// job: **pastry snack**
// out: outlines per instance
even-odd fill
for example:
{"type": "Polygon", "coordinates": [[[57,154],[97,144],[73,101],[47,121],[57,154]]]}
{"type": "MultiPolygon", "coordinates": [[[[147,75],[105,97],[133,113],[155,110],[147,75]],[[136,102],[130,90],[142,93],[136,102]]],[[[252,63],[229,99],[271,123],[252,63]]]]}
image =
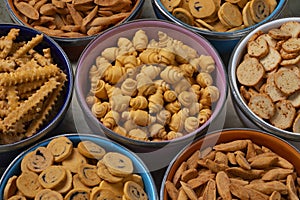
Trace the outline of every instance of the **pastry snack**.
{"type": "Polygon", "coordinates": [[[50,48],[43,49],[42,52],[37,52],[35,48],[43,39],[43,34],[37,35],[27,42],[23,41],[17,43],[17,40],[20,30],[13,28],[6,35],[0,38],[0,46],[1,50],[0,57],[0,100],[1,104],[0,123],[0,144],[7,144],[16,142],[34,135],[43,125],[47,120],[55,108],[55,105],[63,90],[64,84],[67,80],[66,75],[54,62],[51,56],[50,48]]]}
{"type": "Polygon", "coordinates": [[[103,147],[89,140],[82,140],[75,144],[68,137],[62,136],[58,136],[50,141],[46,147],[42,146],[33,151],[26,154],[21,162],[21,172],[9,178],[4,190],[3,196],[4,200],[17,199],[55,199],[59,200],[66,199],[119,199],[130,200],[149,199],[144,189],[144,184],[141,176],[135,172],[134,166],[130,158],[118,152],[109,152],[103,147]],[[57,151],[53,144],[55,141],[65,147],[65,152],[57,151]],[[37,168],[43,170],[32,170],[30,160],[34,160],[37,168]],[[51,154],[45,159],[49,164],[46,168],[43,160],[45,152],[51,154]],[[42,149],[44,154],[37,154],[42,149]],[[72,165],[66,165],[64,162],[72,163],[72,165]],[[58,154],[60,159],[56,160],[58,154]]]}
{"type": "Polygon", "coordinates": [[[237,66],[236,75],[239,85],[241,94],[244,100],[251,110],[259,117],[274,126],[281,129],[293,132],[300,133],[299,123],[300,93],[300,44],[300,22],[289,21],[283,24],[278,28],[274,28],[266,32],[259,31],[251,37],[246,46],[246,52],[240,64],[237,66]]]}
{"type": "Polygon", "coordinates": [[[47,0],[35,1],[19,0],[17,1],[12,1],[17,14],[24,23],[50,36],[72,38],[77,38],[96,34],[104,30],[121,22],[130,15],[130,13],[136,3],[136,0],[66,0],[47,0]]]}
{"type": "Polygon", "coordinates": [[[277,5],[277,0],[228,0],[224,1],[218,0],[179,0],[173,1],[165,0],[161,0],[162,5],[175,17],[185,23],[189,25],[203,30],[219,32],[230,32],[243,29],[250,26],[260,22],[270,15],[273,12],[277,5]]]}
{"type": "Polygon", "coordinates": [[[215,67],[215,60],[209,55],[199,55],[195,49],[161,31],[157,31],[158,39],[149,39],[146,32],[140,29],[134,33],[132,38],[121,37],[117,39],[116,46],[107,47],[103,50],[89,69],[89,75],[90,85],[89,92],[86,97],[86,101],[95,117],[106,127],[114,131],[123,136],[138,140],[149,141],[157,141],[170,140],[191,133],[208,121],[212,114],[214,105],[218,100],[220,95],[220,91],[215,85],[214,79],[215,67]]]}
{"type": "Polygon", "coordinates": [[[259,199],[265,200],[276,199],[299,199],[300,191],[300,178],[292,164],[284,158],[280,156],[264,146],[258,145],[249,139],[240,139],[207,147],[201,150],[197,150],[190,155],[187,159],[183,161],[175,171],[174,176],[164,182],[168,199],[176,200],[179,199],[259,199]]]}

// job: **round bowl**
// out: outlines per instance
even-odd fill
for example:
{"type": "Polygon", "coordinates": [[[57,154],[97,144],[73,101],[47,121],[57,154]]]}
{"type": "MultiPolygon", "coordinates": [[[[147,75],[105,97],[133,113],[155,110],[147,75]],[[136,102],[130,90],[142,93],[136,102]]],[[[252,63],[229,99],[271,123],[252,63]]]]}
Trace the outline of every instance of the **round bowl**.
{"type": "MultiPolygon", "coordinates": [[[[225,104],[227,96],[227,76],[222,61],[217,52],[205,38],[171,22],[159,20],[150,20],[143,19],[125,23],[104,32],[90,43],[81,56],[78,62],[76,71],[75,88],[77,99],[87,122],[91,129],[95,132],[103,133],[110,138],[119,142],[136,152],[142,153],[140,156],[145,158],[150,165],[155,166],[167,166],[169,161],[175,153],[199,135],[203,134],[209,129],[218,129],[222,127],[224,123],[224,119],[221,114],[226,109],[225,104]],[[91,109],[86,100],[91,88],[91,83],[89,77],[89,73],[91,66],[95,65],[96,58],[100,56],[101,52],[107,48],[116,46],[119,37],[131,39],[135,34],[140,28],[147,34],[148,40],[158,40],[158,31],[166,33],[170,37],[180,41],[196,50],[199,55],[208,55],[212,57],[215,63],[215,70],[211,74],[213,80],[213,84],[219,89],[219,99],[211,105],[212,115],[207,121],[194,131],[172,140],[148,141],[133,139],[117,133],[108,128],[92,113],[91,109]],[[165,160],[156,160],[155,158],[166,153],[165,160]],[[154,156],[150,156],[152,152],[154,156]]],[[[120,78],[120,84],[126,81],[120,78]]]]}
{"type": "MultiPolygon", "coordinates": [[[[239,140],[250,140],[254,143],[260,146],[270,150],[285,159],[289,162],[294,166],[294,170],[299,176],[300,170],[300,162],[299,151],[293,146],[284,140],[278,137],[265,132],[252,129],[237,129],[225,129],[220,131],[216,131],[206,135],[204,137],[200,138],[191,145],[182,150],[172,161],[168,167],[165,173],[161,186],[160,195],[160,199],[165,200],[169,199],[165,185],[166,181],[172,181],[174,176],[176,172],[183,162],[185,162],[197,151],[201,151],[219,144],[231,142],[239,140]]],[[[225,180],[223,183],[225,184],[225,180]]]]}
{"type": "Polygon", "coordinates": [[[233,104],[236,111],[239,117],[244,124],[248,127],[259,129],[266,131],[286,139],[299,141],[300,137],[300,134],[294,132],[290,129],[281,129],[274,126],[267,120],[264,120],[261,118],[250,109],[240,91],[240,84],[237,78],[236,72],[239,65],[242,61],[243,57],[246,52],[246,46],[250,38],[255,34],[260,31],[267,33],[270,29],[279,28],[283,24],[287,22],[293,21],[300,22],[300,18],[296,17],[297,18],[292,17],[290,18],[284,18],[275,20],[267,23],[258,27],[252,31],[240,41],[234,50],[230,59],[229,68],[228,75],[229,73],[229,82],[233,104]]]}
{"type": "MultiPolygon", "coordinates": [[[[68,37],[64,37],[53,35],[48,34],[58,43],[60,44],[65,51],[71,61],[77,61],[81,53],[87,44],[97,35],[101,33],[102,32],[84,36],[72,35],[68,37]],[[76,49],[76,51],[73,50],[76,49]]],[[[131,10],[127,16],[121,20],[112,23],[109,27],[114,26],[133,19],[138,18],[142,10],[143,4],[144,4],[144,0],[132,0],[133,4],[131,10]]],[[[8,0],[10,1],[6,1],[6,7],[11,18],[14,22],[23,25],[31,27],[34,27],[28,23],[24,20],[24,15],[19,12],[14,4],[14,0],[8,0]]],[[[64,9],[67,9],[65,4],[64,6],[63,4],[63,8],[54,7],[60,11],[61,9],[62,13],[65,17],[65,11],[62,11],[64,9]]],[[[87,7],[90,5],[82,5],[82,7],[86,7],[90,10],[94,8],[95,6],[94,4],[93,7],[87,7]]],[[[41,25],[41,26],[45,26],[47,29],[50,25],[46,24],[45,25],[41,25]]],[[[103,5],[103,9],[106,13],[106,9],[103,5]]],[[[47,1],[46,3],[51,3],[51,1],[47,1]]],[[[76,10],[77,13],[82,12],[76,10]]],[[[113,2],[110,2],[115,4],[116,2],[117,1],[113,2]]],[[[49,17],[53,17],[50,14],[49,17]]],[[[48,17],[46,14],[44,16],[48,17]]],[[[108,21],[112,21],[114,20],[110,20],[108,21]]],[[[110,12],[110,10],[107,11],[110,12]]]]}
{"type": "Polygon", "coordinates": [[[142,178],[147,195],[149,200],[154,200],[158,198],[158,195],[156,189],[155,184],[151,175],[147,167],[139,157],[129,150],[118,144],[105,138],[93,135],[77,133],[71,133],[69,134],[63,134],[52,137],[42,141],[35,145],[24,151],[18,156],[14,159],[5,171],[0,181],[1,184],[0,189],[0,198],[3,199],[3,195],[5,186],[10,177],[15,176],[19,176],[21,172],[21,162],[24,156],[40,147],[46,147],[49,143],[52,140],[59,137],[66,137],[73,143],[73,147],[77,146],[78,143],[82,141],[91,141],[104,148],[106,152],[115,152],[120,153],[130,158],[133,164],[134,169],[134,173],[140,175],[142,178]]]}
{"type": "MultiPolygon", "coordinates": [[[[29,145],[37,141],[51,131],[60,123],[68,109],[72,98],[73,88],[73,71],[72,67],[68,58],[60,46],[51,38],[44,34],[42,41],[35,46],[34,49],[37,53],[43,54],[43,49],[49,48],[53,59],[52,63],[57,65],[62,72],[66,75],[67,80],[66,80],[59,98],[50,112],[48,113],[47,120],[38,128],[36,133],[23,139],[22,140],[7,144],[1,144],[0,147],[1,160],[4,162],[10,162],[7,159],[9,154],[17,155],[19,149],[24,148],[29,145]]],[[[6,36],[11,29],[20,29],[19,34],[13,42],[26,42],[31,40],[38,34],[43,34],[31,28],[20,25],[14,24],[0,24],[0,36],[6,36]]],[[[2,72],[3,77],[5,73],[2,72]]],[[[18,137],[16,133],[15,137],[18,137]]]]}
{"type": "Polygon", "coordinates": [[[199,28],[190,25],[175,17],[166,8],[163,4],[161,0],[152,0],[153,6],[154,11],[158,19],[163,19],[168,20],[187,28],[197,33],[202,35],[209,40],[218,51],[223,59],[226,65],[229,60],[231,53],[235,46],[242,37],[246,35],[252,30],[257,27],[269,21],[271,21],[279,17],[282,12],[285,8],[287,4],[288,0],[277,0],[277,5],[273,12],[268,16],[260,22],[253,25],[240,30],[236,30],[229,32],[224,32],[210,31],[199,28]]]}

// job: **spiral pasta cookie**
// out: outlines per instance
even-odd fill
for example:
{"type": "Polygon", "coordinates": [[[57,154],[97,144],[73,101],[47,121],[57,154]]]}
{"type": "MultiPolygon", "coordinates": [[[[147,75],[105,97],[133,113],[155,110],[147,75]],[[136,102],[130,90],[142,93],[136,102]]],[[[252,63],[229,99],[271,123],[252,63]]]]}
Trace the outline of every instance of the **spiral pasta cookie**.
{"type": "Polygon", "coordinates": [[[105,149],[91,141],[81,141],[78,145],[78,151],[85,156],[89,158],[100,159],[104,156],[106,152],[105,149]]]}
{"type": "Polygon", "coordinates": [[[132,173],[133,173],[133,165],[131,160],[126,156],[122,154],[115,152],[108,152],[103,158],[103,162],[111,173],[117,176],[126,176],[132,173]]]}
{"type": "Polygon", "coordinates": [[[53,164],[53,160],[54,160],[53,156],[49,149],[48,149],[45,147],[39,147],[33,152],[35,153],[30,154],[30,157],[28,158],[27,165],[28,169],[30,170],[38,173],[41,172],[53,164]]]}
{"type": "Polygon", "coordinates": [[[37,200],[49,200],[47,199],[56,200],[63,200],[63,196],[59,193],[53,190],[49,189],[44,189],[40,191],[39,191],[35,197],[34,199],[37,200]]]}
{"type": "Polygon", "coordinates": [[[65,169],[61,166],[49,166],[49,167],[41,172],[38,179],[40,183],[44,188],[51,189],[57,186],[64,181],[66,177],[66,173],[65,169]]]}
{"type": "Polygon", "coordinates": [[[125,199],[136,200],[146,200],[148,199],[147,195],[143,189],[140,185],[132,181],[127,181],[124,185],[124,193],[125,199]]]}
{"type": "Polygon", "coordinates": [[[38,176],[36,173],[29,171],[25,171],[27,172],[22,172],[22,173],[17,179],[16,184],[19,191],[24,195],[29,198],[34,198],[39,191],[42,190],[42,187],[39,181],[38,180],[38,176]]]}
{"type": "Polygon", "coordinates": [[[69,156],[72,152],[73,147],[73,143],[66,137],[59,137],[50,141],[48,145],[47,146],[48,150],[49,148],[54,157],[54,161],[56,162],[60,162],[69,156]]]}

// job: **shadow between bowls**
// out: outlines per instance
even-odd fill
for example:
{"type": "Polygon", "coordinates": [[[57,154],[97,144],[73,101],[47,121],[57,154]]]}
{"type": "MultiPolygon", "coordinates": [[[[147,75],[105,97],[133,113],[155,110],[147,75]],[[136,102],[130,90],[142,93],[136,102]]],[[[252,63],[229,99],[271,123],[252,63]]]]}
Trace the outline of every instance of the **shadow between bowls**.
{"type": "Polygon", "coordinates": [[[82,53],[77,65],[75,83],[75,90],[77,99],[85,119],[93,132],[96,133],[103,134],[127,147],[135,152],[142,158],[149,168],[151,170],[157,170],[169,165],[169,163],[176,153],[189,144],[197,137],[206,133],[208,129],[217,130],[222,128],[225,121],[224,117],[218,121],[217,118],[222,115],[226,110],[225,101],[226,103],[228,90],[227,81],[227,75],[223,63],[214,47],[203,37],[185,28],[164,20],[140,19],[125,23],[103,32],[103,33],[93,40],[82,53]],[[99,56],[104,49],[110,47],[117,45],[117,38],[124,37],[132,38],[135,32],[140,29],[143,29],[147,33],[149,40],[153,38],[157,40],[157,31],[162,31],[168,34],[169,36],[179,40],[197,50],[199,54],[211,55],[214,59],[216,64],[216,68],[213,75],[216,86],[220,89],[220,97],[218,101],[213,107],[213,113],[209,120],[196,130],[182,137],[168,141],[152,142],[140,141],[128,138],[114,132],[103,125],[92,113],[85,100],[85,98],[89,91],[90,83],[88,79],[89,69],[94,63],[97,56],[99,56]]]}
{"type": "Polygon", "coordinates": [[[172,179],[176,171],[183,161],[185,161],[197,150],[203,150],[208,147],[211,147],[217,144],[229,142],[236,140],[245,139],[249,139],[254,143],[261,146],[265,146],[275,153],[284,158],[294,165],[296,173],[300,175],[300,152],[292,145],[286,141],[278,137],[266,132],[253,129],[241,128],[231,128],[212,132],[198,139],[193,143],[189,146],[181,151],[176,156],[171,162],[166,171],[163,178],[160,191],[160,200],[167,200],[167,194],[166,189],[164,183],[168,180],[172,181],[172,179]]]}
{"type": "MultiPolygon", "coordinates": [[[[20,153],[21,149],[27,148],[27,146],[36,142],[44,136],[50,132],[56,127],[57,127],[64,117],[68,109],[72,99],[74,78],[73,71],[71,64],[67,56],[60,46],[51,38],[44,34],[43,41],[38,44],[34,49],[42,54],[42,49],[46,48],[50,48],[53,61],[66,75],[68,80],[66,82],[61,96],[56,103],[55,113],[50,113],[49,118],[45,124],[39,129],[37,133],[32,136],[11,144],[0,145],[0,157],[1,161],[0,166],[5,166],[16,156],[20,153]]],[[[20,29],[19,35],[15,41],[26,41],[30,40],[38,34],[42,33],[31,28],[16,24],[7,23],[5,24],[0,24],[0,35],[6,35],[11,28],[15,28],[20,29]]]]}
{"type": "Polygon", "coordinates": [[[158,196],[154,181],[147,167],[139,157],[135,155],[132,151],[112,141],[105,138],[89,134],[79,133],[70,133],[68,134],[62,134],[49,138],[38,143],[24,151],[13,160],[7,168],[2,176],[0,180],[0,199],[3,199],[3,192],[8,179],[14,175],[19,175],[21,172],[21,162],[25,155],[30,152],[35,150],[37,148],[42,146],[46,146],[53,139],[59,137],[64,136],[68,138],[72,141],[75,147],[80,141],[84,141],[86,140],[91,141],[99,145],[104,148],[108,152],[118,152],[128,157],[132,160],[134,168],[134,173],[138,174],[142,177],[144,184],[145,190],[148,196],[148,200],[157,200],[158,196]]]}

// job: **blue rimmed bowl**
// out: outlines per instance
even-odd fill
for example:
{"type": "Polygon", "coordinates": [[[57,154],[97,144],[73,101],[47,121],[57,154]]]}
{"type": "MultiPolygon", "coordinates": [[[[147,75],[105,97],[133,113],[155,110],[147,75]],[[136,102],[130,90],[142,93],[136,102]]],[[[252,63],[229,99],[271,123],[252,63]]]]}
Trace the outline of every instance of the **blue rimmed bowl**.
{"type": "Polygon", "coordinates": [[[49,138],[38,143],[28,149],[24,151],[13,160],[7,168],[1,178],[0,183],[0,199],[4,199],[3,194],[5,186],[10,177],[16,175],[16,176],[20,175],[21,171],[21,162],[25,155],[33,151],[39,147],[45,147],[53,139],[59,137],[64,136],[72,141],[74,148],[81,141],[91,141],[99,145],[104,148],[108,152],[117,152],[129,157],[132,161],[134,168],[134,173],[135,173],[141,176],[144,184],[145,191],[147,194],[149,200],[157,200],[158,196],[155,184],[151,175],[147,167],[139,157],[132,152],[126,148],[112,141],[105,138],[93,135],[88,134],[76,133],[72,133],[68,134],[63,134],[49,138]]]}

